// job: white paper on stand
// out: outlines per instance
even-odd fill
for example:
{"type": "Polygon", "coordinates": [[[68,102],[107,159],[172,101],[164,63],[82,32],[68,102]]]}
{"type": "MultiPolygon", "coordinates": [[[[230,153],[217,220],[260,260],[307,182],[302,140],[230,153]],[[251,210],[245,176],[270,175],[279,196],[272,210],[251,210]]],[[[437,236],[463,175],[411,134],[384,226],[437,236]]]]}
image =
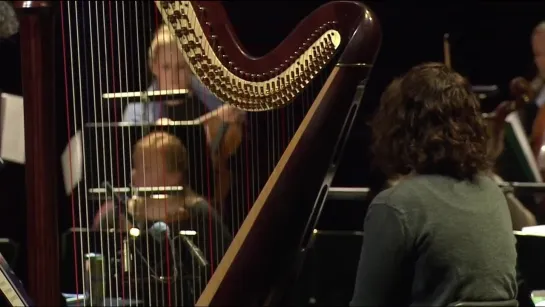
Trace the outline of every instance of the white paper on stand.
{"type": "Polygon", "coordinates": [[[71,138],[64,151],[61,157],[61,161],[63,177],[66,195],[70,195],[75,187],[78,185],[82,178],[83,168],[83,146],[81,134],[81,131],[77,131],[75,135],[71,138]]]}
{"type": "Polygon", "coordinates": [[[0,116],[0,157],[4,160],[20,164],[25,164],[25,146],[24,123],[24,110],[23,97],[6,93],[2,93],[1,97],[0,116]]]}

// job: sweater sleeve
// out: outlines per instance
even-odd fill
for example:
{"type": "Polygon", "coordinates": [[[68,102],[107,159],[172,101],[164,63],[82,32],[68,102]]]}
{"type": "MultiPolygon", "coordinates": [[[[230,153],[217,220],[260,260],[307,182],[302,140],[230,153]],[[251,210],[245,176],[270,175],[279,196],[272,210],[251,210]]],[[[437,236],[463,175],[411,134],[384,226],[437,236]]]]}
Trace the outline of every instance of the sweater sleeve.
{"type": "Polygon", "coordinates": [[[364,240],[361,251],[357,272],[354,293],[350,306],[384,306],[389,304],[396,295],[400,272],[403,271],[403,263],[407,253],[407,240],[401,215],[393,208],[383,203],[373,203],[369,208],[365,219],[364,228],[364,240]]]}

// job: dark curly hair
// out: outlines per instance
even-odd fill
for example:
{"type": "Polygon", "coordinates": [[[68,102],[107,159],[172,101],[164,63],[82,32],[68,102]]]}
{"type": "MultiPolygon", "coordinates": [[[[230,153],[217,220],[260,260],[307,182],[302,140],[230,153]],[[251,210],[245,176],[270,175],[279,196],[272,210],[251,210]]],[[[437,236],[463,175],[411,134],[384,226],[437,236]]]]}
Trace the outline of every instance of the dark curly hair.
{"type": "Polygon", "coordinates": [[[487,151],[487,134],[477,98],[472,91],[470,85],[462,76],[440,63],[425,63],[412,68],[403,77],[393,80],[381,97],[379,110],[371,122],[373,133],[373,151],[376,165],[389,176],[404,175],[412,173],[423,174],[438,174],[461,179],[472,179],[477,173],[489,171],[493,163],[487,151]]]}

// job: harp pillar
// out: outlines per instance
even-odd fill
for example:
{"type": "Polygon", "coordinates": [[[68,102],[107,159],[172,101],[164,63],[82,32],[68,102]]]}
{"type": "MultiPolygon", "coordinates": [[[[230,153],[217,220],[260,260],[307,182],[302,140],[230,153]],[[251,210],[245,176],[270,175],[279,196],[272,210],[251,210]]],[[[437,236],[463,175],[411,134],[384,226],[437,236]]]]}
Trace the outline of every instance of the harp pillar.
{"type": "Polygon", "coordinates": [[[19,17],[22,79],[24,103],[25,155],[27,223],[28,291],[37,306],[60,306],[59,255],[57,209],[57,186],[58,156],[56,150],[55,90],[54,61],[55,38],[54,33],[54,17],[55,5],[49,1],[14,1],[14,6],[19,17]]]}

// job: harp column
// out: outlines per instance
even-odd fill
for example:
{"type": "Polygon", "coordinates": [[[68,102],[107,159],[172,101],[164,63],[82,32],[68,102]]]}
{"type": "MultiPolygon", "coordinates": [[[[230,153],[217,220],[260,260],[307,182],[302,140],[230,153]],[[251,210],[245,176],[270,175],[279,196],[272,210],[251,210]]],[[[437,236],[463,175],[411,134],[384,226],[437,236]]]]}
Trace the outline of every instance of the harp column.
{"type": "Polygon", "coordinates": [[[26,193],[27,219],[27,264],[30,295],[37,306],[60,306],[59,255],[57,209],[57,182],[58,162],[55,138],[56,131],[55,106],[54,48],[55,48],[54,22],[55,4],[49,1],[13,1],[20,21],[20,40],[22,77],[24,104],[26,193]]]}

